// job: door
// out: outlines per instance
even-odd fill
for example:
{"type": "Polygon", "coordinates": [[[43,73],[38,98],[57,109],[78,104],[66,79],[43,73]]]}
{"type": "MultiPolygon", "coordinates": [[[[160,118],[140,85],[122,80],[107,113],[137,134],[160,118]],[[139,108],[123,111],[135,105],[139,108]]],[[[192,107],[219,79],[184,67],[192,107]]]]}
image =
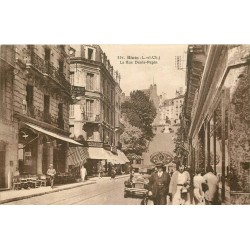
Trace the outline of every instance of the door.
{"type": "Polygon", "coordinates": [[[5,151],[0,151],[0,188],[6,188],[6,184],[5,169],[5,151]]]}

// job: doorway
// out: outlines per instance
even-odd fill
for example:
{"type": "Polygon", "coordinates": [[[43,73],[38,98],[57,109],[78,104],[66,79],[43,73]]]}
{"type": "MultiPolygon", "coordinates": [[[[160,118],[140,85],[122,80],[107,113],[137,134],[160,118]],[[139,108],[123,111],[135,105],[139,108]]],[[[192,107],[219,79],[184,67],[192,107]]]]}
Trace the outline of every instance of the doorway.
{"type": "Polygon", "coordinates": [[[2,146],[0,142],[0,188],[4,188],[8,187],[6,185],[6,175],[5,177],[6,171],[6,164],[5,166],[6,153],[4,145],[3,144],[2,146]]]}

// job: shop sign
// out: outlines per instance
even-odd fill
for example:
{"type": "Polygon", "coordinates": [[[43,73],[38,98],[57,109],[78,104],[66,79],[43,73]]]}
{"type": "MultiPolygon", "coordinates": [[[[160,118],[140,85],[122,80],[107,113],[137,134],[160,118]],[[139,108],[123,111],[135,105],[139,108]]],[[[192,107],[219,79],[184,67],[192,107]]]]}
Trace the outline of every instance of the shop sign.
{"type": "Polygon", "coordinates": [[[84,96],[85,94],[85,87],[76,86],[72,86],[71,92],[73,97],[84,96]]]}
{"type": "Polygon", "coordinates": [[[153,154],[150,157],[150,161],[154,164],[164,164],[162,165],[169,164],[171,161],[172,163],[173,158],[172,154],[167,152],[157,152],[153,154]]]}
{"type": "Polygon", "coordinates": [[[30,157],[31,156],[31,152],[25,152],[24,155],[26,157],[30,157]]]}

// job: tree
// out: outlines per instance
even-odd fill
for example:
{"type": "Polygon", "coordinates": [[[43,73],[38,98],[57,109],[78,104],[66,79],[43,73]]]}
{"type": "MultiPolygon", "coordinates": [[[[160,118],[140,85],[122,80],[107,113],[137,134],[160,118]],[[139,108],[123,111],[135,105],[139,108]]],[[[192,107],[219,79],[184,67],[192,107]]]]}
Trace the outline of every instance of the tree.
{"type": "Polygon", "coordinates": [[[153,102],[148,99],[150,98],[146,96],[142,91],[138,90],[137,90],[130,93],[130,100],[126,101],[122,104],[122,112],[126,117],[131,125],[140,128],[146,140],[151,140],[154,136],[152,124],[157,114],[156,109],[153,102]]]}
{"type": "Polygon", "coordinates": [[[120,138],[120,140],[122,144],[122,150],[127,154],[131,153],[135,153],[136,155],[140,155],[145,151],[146,147],[146,141],[141,130],[137,127],[133,126],[127,122],[125,122],[125,129],[120,138]]]}

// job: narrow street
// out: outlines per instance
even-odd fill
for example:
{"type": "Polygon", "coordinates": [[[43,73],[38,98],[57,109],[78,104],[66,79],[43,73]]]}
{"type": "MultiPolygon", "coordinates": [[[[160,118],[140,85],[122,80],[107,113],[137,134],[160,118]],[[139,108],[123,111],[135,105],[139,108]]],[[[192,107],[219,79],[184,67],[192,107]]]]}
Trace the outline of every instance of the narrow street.
{"type": "Polygon", "coordinates": [[[123,195],[124,186],[124,182],[127,178],[121,178],[114,181],[106,178],[98,180],[96,184],[88,185],[53,193],[34,197],[26,199],[8,203],[4,204],[7,205],[66,205],[139,205],[141,200],[140,198],[124,198],[123,195]]]}

